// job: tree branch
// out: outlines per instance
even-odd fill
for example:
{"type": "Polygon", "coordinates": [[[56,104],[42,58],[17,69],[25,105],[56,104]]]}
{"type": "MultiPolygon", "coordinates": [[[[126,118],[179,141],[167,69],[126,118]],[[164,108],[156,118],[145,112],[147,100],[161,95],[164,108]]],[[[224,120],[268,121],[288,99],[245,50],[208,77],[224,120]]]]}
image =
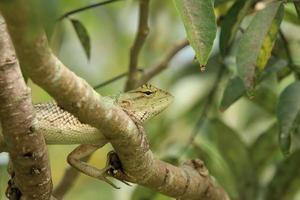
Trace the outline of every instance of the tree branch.
{"type": "Polygon", "coordinates": [[[112,144],[120,159],[129,181],[146,186],[172,197],[183,199],[196,200],[205,198],[209,200],[217,200],[228,199],[227,194],[219,187],[214,182],[210,177],[205,167],[201,161],[197,160],[191,161],[180,167],[176,167],[172,165],[156,159],[150,150],[146,151],[141,148],[142,139],[139,137],[140,131],[128,115],[117,105],[96,93],[84,80],[78,77],[61,63],[51,52],[48,46],[45,34],[39,28],[31,40],[25,37],[28,32],[28,23],[37,16],[34,11],[29,8],[28,1],[18,0],[12,2],[6,3],[0,2],[0,9],[4,16],[7,22],[9,31],[12,37],[19,58],[22,65],[32,80],[44,89],[57,100],[58,104],[78,118],[81,122],[86,123],[98,128],[112,144]]]}
{"type": "Polygon", "coordinates": [[[137,66],[138,68],[138,60],[139,54],[143,46],[147,36],[149,32],[148,22],[149,8],[149,0],[139,0],[140,5],[139,6],[139,18],[137,35],[136,35],[134,43],[130,50],[129,70],[128,79],[125,87],[125,91],[127,91],[135,88],[137,83],[139,80],[137,66]]]}
{"type": "MultiPolygon", "coordinates": [[[[27,87],[22,76],[16,56],[8,34],[7,33],[5,24],[1,15],[0,18],[0,89],[0,116],[4,140],[12,162],[13,170],[11,183],[13,183],[21,193],[21,199],[43,199],[47,200],[50,198],[52,187],[51,174],[45,142],[42,133],[35,130],[35,115],[33,107],[31,103],[30,91],[27,87]]],[[[8,188],[8,192],[9,198],[13,198],[15,189],[8,188]]]]}
{"type": "Polygon", "coordinates": [[[174,56],[181,50],[185,47],[189,45],[189,43],[187,39],[180,41],[173,45],[162,58],[161,61],[154,65],[144,70],[144,72],[142,78],[141,78],[139,83],[138,86],[143,84],[147,82],[152,78],[167,68],[169,63],[174,56]]]}

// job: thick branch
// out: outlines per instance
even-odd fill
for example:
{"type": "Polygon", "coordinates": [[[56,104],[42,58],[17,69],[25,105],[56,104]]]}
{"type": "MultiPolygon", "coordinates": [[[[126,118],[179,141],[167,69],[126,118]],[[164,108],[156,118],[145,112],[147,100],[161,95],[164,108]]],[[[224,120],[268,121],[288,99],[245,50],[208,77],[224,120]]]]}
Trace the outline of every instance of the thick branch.
{"type": "Polygon", "coordinates": [[[180,41],[172,46],[163,57],[160,62],[146,69],[145,70],[141,79],[138,85],[141,85],[147,82],[152,78],[167,68],[169,63],[174,56],[181,50],[189,44],[189,43],[186,39],[181,41],[180,41]]]}
{"type": "Polygon", "coordinates": [[[28,8],[28,1],[14,0],[13,3],[4,4],[0,4],[1,11],[7,20],[8,27],[17,51],[18,56],[22,65],[32,80],[43,88],[57,100],[58,104],[77,117],[83,122],[98,128],[112,144],[119,156],[121,160],[123,167],[131,181],[152,188],[165,194],[174,197],[191,200],[204,198],[208,199],[227,199],[226,194],[210,179],[204,166],[197,161],[181,167],[176,167],[164,162],[154,159],[152,152],[149,150],[145,152],[141,147],[141,137],[139,137],[140,131],[132,120],[122,109],[111,102],[98,95],[86,82],[78,77],[61,63],[51,52],[48,46],[46,38],[42,31],[36,32],[35,36],[30,42],[24,36],[28,31],[28,22],[38,16],[31,16],[34,12],[28,8]]]}
{"type": "MultiPolygon", "coordinates": [[[[0,15],[0,89],[0,116],[4,140],[6,143],[13,167],[13,182],[22,194],[22,198],[27,199],[49,199],[50,197],[52,186],[50,169],[45,141],[41,133],[36,131],[34,127],[35,114],[31,102],[30,91],[27,87],[22,76],[16,56],[8,34],[7,33],[5,24],[3,19],[0,15]]],[[[9,193],[10,196],[15,194],[9,193]]]]}
{"type": "Polygon", "coordinates": [[[138,64],[138,60],[139,54],[143,46],[147,36],[149,32],[148,22],[149,8],[149,0],[139,0],[140,3],[139,8],[139,18],[137,35],[136,35],[134,43],[130,50],[129,71],[128,79],[126,84],[125,91],[127,91],[135,88],[137,83],[139,79],[138,75],[138,68],[137,70],[138,64]]]}

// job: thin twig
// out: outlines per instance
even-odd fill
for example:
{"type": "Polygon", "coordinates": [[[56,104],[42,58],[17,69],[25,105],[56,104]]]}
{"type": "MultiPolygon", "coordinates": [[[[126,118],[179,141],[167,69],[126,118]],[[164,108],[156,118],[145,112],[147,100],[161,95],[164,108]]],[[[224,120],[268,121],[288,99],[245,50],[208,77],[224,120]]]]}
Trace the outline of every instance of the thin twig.
{"type": "Polygon", "coordinates": [[[288,41],[285,36],[281,29],[279,31],[279,35],[282,40],[283,44],[283,46],[285,50],[287,56],[288,62],[288,66],[290,69],[290,70],[294,72],[297,79],[299,79],[300,77],[300,73],[296,66],[295,66],[291,53],[289,46],[288,41]]]}
{"type": "MultiPolygon", "coordinates": [[[[129,71],[125,72],[114,77],[95,86],[93,88],[96,90],[107,85],[120,79],[128,75],[129,72],[127,72],[129,71]]],[[[140,72],[143,72],[143,69],[136,69],[140,72]]]]}
{"type": "Polygon", "coordinates": [[[61,20],[67,17],[76,13],[84,11],[90,9],[100,6],[105,5],[111,3],[117,2],[118,1],[122,1],[120,0],[109,0],[105,1],[93,4],[83,7],[70,11],[66,13],[57,19],[60,20],[61,20]]]}
{"type": "Polygon", "coordinates": [[[140,0],[139,9],[139,17],[138,28],[134,43],[130,50],[130,54],[129,69],[128,79],[125,87],[125,91],[127,91],[134,88],[138,80],[137,68],[138,64],[138,60],[139,54],[143,46],[147,36],[149,32],[148,22],[149,10],[149,0],[140,0]]]}
{"type": "Polygon", "coordinates": [[[96,90],[109,84],[122,78],[128,75],[128,71],[126,72],[125,72],[114,77],[95,86],[93,88],[96,90]]]}
{"type": "Polygon", "coordinates": [[[158,63],[146,69],[138,85],[141,85],[147,82],[156,75],[160,73],[162,71],[167,68],[169,63],[174,56],[181,50],[186,47],[189,43],[187,39],[185,39],[183,40],[178,42],[172,46],[158,63]]]}
{"type": "Polygon", "coordinates": [[[183,155],[194,141],[200,128],[201,128],[211,107],[213,102],[214,102],[215,95],[216,95],[219,84],[220,81],[226,68],[225,66],[221,66],[221,67],[218,72],[217,76],[211,89],[207,97],[203,106],[202,111],[197,121],[195,126],[192,131],[189,139],[186,145],[183,149],[181,155],[183,155]]]}

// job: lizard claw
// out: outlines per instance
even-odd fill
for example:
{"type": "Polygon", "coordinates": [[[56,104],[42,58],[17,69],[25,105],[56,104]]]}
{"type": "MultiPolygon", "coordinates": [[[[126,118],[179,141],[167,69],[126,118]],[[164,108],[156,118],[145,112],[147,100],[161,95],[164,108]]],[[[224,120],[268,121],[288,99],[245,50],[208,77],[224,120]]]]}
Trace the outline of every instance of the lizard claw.
{"type": "Polygon", "coordinates": [[[116,186],[112,181],[107,178],[107,176],[111,176],[107,173],[108,172],[106,171],[111,169],[107,169],[104,173],[97,177],[98,179],[103,181],[107,183],[116,189],[120,189],[120,187],[116,186]]]}

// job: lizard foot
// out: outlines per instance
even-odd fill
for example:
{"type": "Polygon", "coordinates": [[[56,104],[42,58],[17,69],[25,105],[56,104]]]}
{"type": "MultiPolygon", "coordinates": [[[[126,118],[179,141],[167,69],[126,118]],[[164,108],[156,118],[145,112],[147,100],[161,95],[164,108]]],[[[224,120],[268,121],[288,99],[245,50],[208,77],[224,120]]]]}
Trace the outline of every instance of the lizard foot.
{"type": "Polygon", "coordinates": [[[126,177],[127,176],[123,169],[121,162],[118,156],[115,151],[110,151],[107,155],[107,162],[105,167],[103,173],[99,176],[97,178],[106,182],[112,186],[117,189],[120,189],[120,187],[118,187],[107,178],[107,177],[111,177],[115,178],[120,181],[129,186],[131,186],[128,182],[124,181],[122,177],[126,177]]]}
{"type": "Polygon", "coordinates": [[[109,184],[113,187],[117,189],[120,189],[113,182],[108,179],[108,177],[112,177],[117,179],[126,184],[130,185],[124,181],[128,176],[126,176],[122,167],[121,161],[116,153],[112,151],[107,154],[107,161],[105,166],[103,169],[99,169],[93,166],[90,165],[85,161],[80,160],[90,155],[102,146],[98,145],[94,145],[86,144],[84,145],[80,145],[69,154],[67,159],[69,164],[81,172],[89,176],[96,178],[105,182],[109,184]]]}

